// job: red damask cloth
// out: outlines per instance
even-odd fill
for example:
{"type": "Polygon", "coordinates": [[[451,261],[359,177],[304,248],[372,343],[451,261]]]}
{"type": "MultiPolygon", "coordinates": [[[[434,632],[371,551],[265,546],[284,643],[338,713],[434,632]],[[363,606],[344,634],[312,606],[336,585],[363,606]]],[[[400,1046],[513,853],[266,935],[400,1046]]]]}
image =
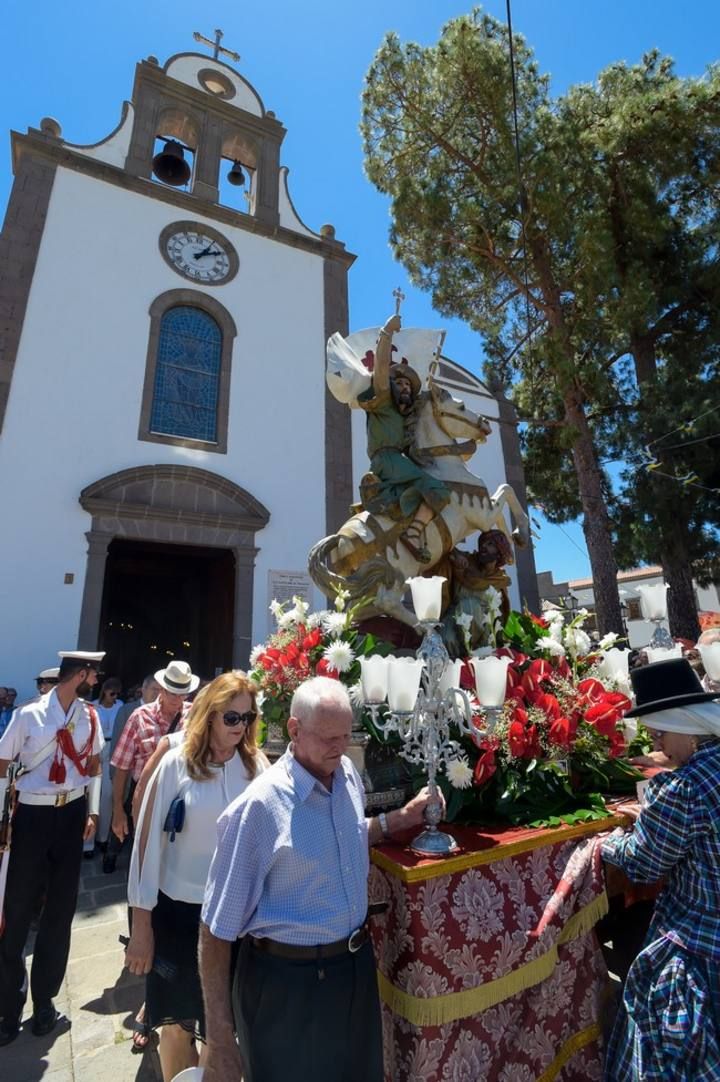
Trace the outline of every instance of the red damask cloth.
{"type": "Polygon", "coordinates": [[[443,861],[421,861],[400,845],[384,845],[374,851],[370,882],[371,901],[390,900],[388,912],[371,920],[382,1004],[386,1082],[591,1082],[602,1079],[601,1017],[608,991],[608,974],[592,927],[608,908],[595,833],[619,825],[619,818],[554,831],[451,828],[462,848],[460,854],[443,861]]]}

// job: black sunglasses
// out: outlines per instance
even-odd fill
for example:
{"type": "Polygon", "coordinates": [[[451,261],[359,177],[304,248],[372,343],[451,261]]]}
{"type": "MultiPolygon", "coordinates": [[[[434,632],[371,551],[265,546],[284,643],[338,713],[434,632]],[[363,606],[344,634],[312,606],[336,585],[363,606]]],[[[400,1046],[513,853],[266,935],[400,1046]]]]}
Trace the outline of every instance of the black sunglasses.
{"type": "Polygon", "coordinates": [[[247,726],[253,723],[257,717],[257,711],[251,710],[241,714],[236,711],[228,711],[223,714],[223,720],[225,725],[229,727],[233,727],[239,724],[247,726]]]}

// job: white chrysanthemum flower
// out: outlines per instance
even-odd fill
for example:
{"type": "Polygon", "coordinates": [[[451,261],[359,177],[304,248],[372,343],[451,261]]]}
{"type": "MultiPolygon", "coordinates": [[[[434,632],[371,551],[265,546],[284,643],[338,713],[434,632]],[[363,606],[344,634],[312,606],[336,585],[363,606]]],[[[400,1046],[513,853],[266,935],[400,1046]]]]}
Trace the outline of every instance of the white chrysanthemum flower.
{"type": "Polygon", "coordinates": [[[472,782],[473,772],[466,758],[462,757],[449,760],[446,765],[446,771],[448,780],[453,787],[457,789],[464,789],[469,787],[472,782]]]}
{"type": "Polygon", "coordinates": [[[348,688],[348,694],[353,707],[362,707],[364,704],[364,700],[361,681],[359,681],[348,688]]]}
{"type": "Polygon", "coordinates": [[[616,632],[609,632],[600,639],[598,645],[600,649],[605,650],[611,649],[613,647],[620,637],[616,632]]]}
{"type": "Polygon", "coordinates": [[[562,643],[551,636],[543,636],[537,640],[536,647],[536,652],[543,652],[551,654],[553,656],[565,656],[566,650],[562,643]]]}
{"type": "Polygon", "coordinates": [[[564,623],[562,619],[553,621],[548,628],[549,637],[555,641],[561,643],[564,629],[564,623]]]}
{"type": "Polygon", "coordinates": [[[249,659],[249,667],[254,669],[265,650],[265,644],[258,644],[251,651],[249,659]]]}
{"type": "Polygon", "coordinates": [[[351,668],[355,658],[354,652],[348,643],[341,640],[337,640],[324,650],[323,657],[330,667],[339,673],[347,672],[351,668]]]}
{"type": "Polygon", "coordinates": [[[338,638],[346,630],[347,620],[347,616],[345,612],[328,612],[322,623],[323,629],[326,634],[333,638],[338,638]]]}
{"type": "Polygon", "coordinates": [[[565,644],[569,653],[575,657],[587,655],[591,650],[591,640],[587,633],[578,628],[567,628],[565,634],[565,644]]]}
{"type": "Polygon", "coordinates": [[[306,620],[306,626],[309,631],[321,626],[325,618],[328,614],[330,610],[319,610],[319,611],[309,614],[306,620]]]}

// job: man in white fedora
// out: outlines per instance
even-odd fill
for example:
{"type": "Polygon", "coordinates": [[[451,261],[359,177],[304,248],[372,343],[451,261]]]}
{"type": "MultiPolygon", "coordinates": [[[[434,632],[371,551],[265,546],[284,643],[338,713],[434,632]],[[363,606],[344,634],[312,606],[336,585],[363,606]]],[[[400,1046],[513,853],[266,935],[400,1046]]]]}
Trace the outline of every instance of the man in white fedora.
{"type": "Polygon", "coordinates": [[[0,889],[0,1048],[17,1038],[26,997],[26,973],[23,955],[35,904],[42,888],[46,897],[34,947],[30,986],[33,1003],[32,1033],[40,1037],[51,1032],[59,1017],[53,1003],[64,978],[70,944],[72,918],[75,912],[84,839],[91,837],[96,827],[99,803],[100,755],[104,741],[95,710],[83,700],[97,681],[97,671],[104,654],[84,651],[60,652],[58,684],[38,700],[18,708],[0,741],[0,807],[4,807],[3,824],[6,833],[11,825],[11,849],[5,839],[0,866],[0,885],[5,881],[4,900],[0,889]],[[8,778],[8,768],[17,757],[21,766],[11,782],[8,778]]]}
{"type": "Polygon", "coordinates": [[[198,688],[200,678],[192,673],[188,662],[173,660],[167,667],[155,673],[155,679],[161,687],[156,701],[139,706],[130,717],[116,745],[110,762],[115,769],[113,780],[113,802],[112,831],[121,842],[130,830],[127,812],[128,802],[132,800],[132,792],[126,796],[126,783],[131,780],[131,790],[141,776],[143,768],[163,736],[182,727],[184,715],[188,710],[187,697],[198,688]]]}

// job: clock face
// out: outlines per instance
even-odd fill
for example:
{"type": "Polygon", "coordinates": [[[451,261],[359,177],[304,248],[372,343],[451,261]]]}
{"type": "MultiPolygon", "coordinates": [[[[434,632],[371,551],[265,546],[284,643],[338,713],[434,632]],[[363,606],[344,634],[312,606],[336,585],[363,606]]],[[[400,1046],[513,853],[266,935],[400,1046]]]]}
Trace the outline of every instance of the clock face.
{"type": "Polygon", "coordinates": [[[169,262],[182,275],[199,283],[220,284],[231,276],[231,248],[228,242],[215,239],[199,229],[178,229],[170,233],[165,242],[165,255],[169,262]]]}

